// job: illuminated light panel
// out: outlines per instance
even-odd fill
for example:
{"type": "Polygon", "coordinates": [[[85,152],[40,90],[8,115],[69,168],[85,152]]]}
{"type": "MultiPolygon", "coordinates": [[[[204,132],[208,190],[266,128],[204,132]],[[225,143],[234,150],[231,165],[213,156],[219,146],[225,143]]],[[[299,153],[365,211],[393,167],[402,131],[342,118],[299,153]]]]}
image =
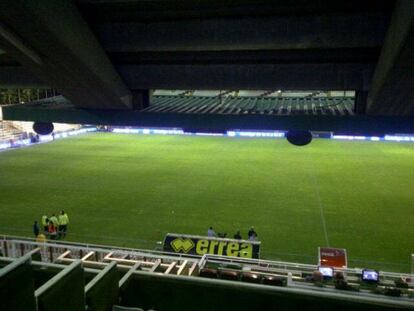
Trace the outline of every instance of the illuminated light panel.
{"type": "Polygon", "coordinates": [[[123,128],[115,128],[111,131],[114,133],[131,134],[144,134],[148,135],[148,134],[169,135],[181,135],[185,133],[181,130],[177,129],[159,129],[143,128],[139,129],[123,128]]]}
{"type": "MultiPolygon", "coordinates": [[[[201,133],[197,132],[193,135],[200,136],[223,136],[226,134],[216,133],[201,133]]],[[[191,133],[188,134],[192,135],[191,133]]]]}
{"type": "Polygon", "coordinates": [[[39,141],[42,142],[48,142],[53,140],[53,136],[51,135],[40,135],[39,137],[39,141]]]}
{"type": "Polygon", "coordinates": [[[127,133],[127,129],[124,129],[116,128],[111,131],[114,133],[127,133]]]}
{"type": "Polygon", "coordinates": [[[280,138],[285,137],[285,133],[284,132],[280,132],[254,131],[236,131],[231,133],[232,136],[247,137],[267,137],[280,138]]]}
{"type": "Polygon", "coordinates": [[[332,139],[343,140],[365,140],[368,138],[364,136],[359,136],[343,135],[332,135],[331,137],[332,139]]]}
{"type": "Polygon", "coordinates": [[[361,136],[341,135],[332,135],[331,137],[332,139],[343,140],[358,140],[379,141],[386,141],[407,142],[414,142],[414,136],[408,135],[386,135],[382,138],[377,136],[361,136]]]}
{"type": "Polygon", "coordinates": [[[354,136],[354,139],[357,140],[367,140],[367,137],[365,136],[354,136]]]}
{"type": "Polygon", "coordinates": [[[406,142],[414,142],[414,136],[404,135],[385,135],[384,138],[384,140],[389,141],[406,142]]]}
{"type": "Polygon", "coordinates": [[[112,132],[116,133],[135,134],[143,134],[150,135],[148,134],[169,135],[184,135],[207,136],[217,136],[240,137],[259,137],[280,138],[285,137],[285,133],[277,131],[238,131],[234,130],[228,131],[225,134],[221,133],[196,132],[195,133],[185,132],[181,129],[175,129],[177,128],[169,129],[163,129],[143,128],[137,129],[113,128],[112,132]]]}

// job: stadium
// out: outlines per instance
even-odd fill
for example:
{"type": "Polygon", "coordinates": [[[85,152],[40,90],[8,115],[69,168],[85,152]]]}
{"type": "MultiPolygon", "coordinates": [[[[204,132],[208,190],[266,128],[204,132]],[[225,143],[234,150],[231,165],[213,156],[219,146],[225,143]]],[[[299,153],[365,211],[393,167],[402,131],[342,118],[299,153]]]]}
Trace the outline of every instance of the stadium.
{"type": "Polygon", "coordinates": [[[367,1],[357,6],[355,1],[307,4],[303,1],[255,1],[180,3],[133,1],[27,1],[3,1],[0,6],[0,298],[5,310],[233,310],[330,310],[414,310],[414,247],[412,242],[414,165],[413,77],[406,72],[413,64],[414,4],[410,1],[367,1]]]}

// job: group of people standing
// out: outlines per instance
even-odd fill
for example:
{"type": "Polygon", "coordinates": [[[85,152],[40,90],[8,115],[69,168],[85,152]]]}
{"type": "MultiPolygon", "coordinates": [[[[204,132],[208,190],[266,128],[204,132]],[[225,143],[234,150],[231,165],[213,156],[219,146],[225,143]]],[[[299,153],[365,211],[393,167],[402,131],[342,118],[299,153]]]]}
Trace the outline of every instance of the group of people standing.
{"type": "MultiPolygon", "coordinates": [[[[226,238],[227,234],[227,233],[216,233],[213,229],[213,227],[209,227],[207,234],[208,237],[213,237],[226,238]]],[[[256,241],[258,236],[253,226],[249,229],[249,230],[247,234],[247,240],[252,241],[256,241]]],[[[236,239],[240,240],[243,239],[241,234],[240,231],[237,231],[233,238],[236,239]]]]}
{"type": "Polygon", "coordinates": [[[36,238],[41,234],[45,235],[53,240],[62,238],[66,237],[68,224],[69,224],[69,218],[67,214],[62,210],[58,216],[54,214],[51,216],[43,215],[41,218],[41,223],[43,231],[42,233],[41,232],[37,221],[34,222],[33,227],[33,231],[36,238]]]}

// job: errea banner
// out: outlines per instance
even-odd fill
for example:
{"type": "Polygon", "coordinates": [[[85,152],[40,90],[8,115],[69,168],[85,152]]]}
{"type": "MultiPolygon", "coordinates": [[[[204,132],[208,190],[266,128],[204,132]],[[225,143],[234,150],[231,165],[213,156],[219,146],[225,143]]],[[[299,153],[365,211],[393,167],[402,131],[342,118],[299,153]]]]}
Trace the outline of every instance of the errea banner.
{"type": "Polygon", "coordinates": [[[260,250],[260,242],[256,241],[239,240],[233,239],[200,236],[176,234],[174,233],[169,233],[165,236],[163,248],[164,251],[194,255],[202,256],[208,254],[246,258],[259,258],[260,250]]]}

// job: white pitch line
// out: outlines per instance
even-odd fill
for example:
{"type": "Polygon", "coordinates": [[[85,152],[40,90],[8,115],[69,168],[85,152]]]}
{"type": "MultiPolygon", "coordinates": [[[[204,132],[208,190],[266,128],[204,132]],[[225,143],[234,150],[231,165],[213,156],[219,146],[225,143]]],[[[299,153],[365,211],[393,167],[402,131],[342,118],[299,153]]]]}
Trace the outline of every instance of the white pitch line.
{"type": "Polygon", "coordinates": [[[330,245],[327,230],[326,226],[326,222],[324,214],[324,210],[323,205],[321,199],[318,182],[315,174],[313,173],[315,172],[311,172],[311,176],[312,182],[316,192],[317,196],[318,203],[320,210],[320,215],[324,233],[325,238],[327,246],[329,247],[330,245]]]}

